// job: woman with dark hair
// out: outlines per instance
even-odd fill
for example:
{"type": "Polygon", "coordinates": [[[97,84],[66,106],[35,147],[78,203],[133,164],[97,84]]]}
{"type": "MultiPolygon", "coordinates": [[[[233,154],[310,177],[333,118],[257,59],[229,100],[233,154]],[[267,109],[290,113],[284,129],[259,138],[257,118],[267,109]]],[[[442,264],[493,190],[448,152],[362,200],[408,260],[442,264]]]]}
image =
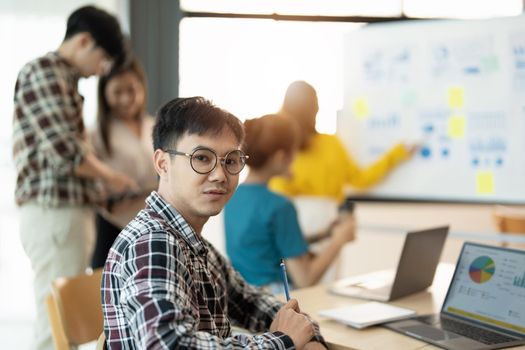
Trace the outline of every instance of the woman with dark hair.
{"type": "Polygon", "coordinates": [[[134,179],[141,188],[136,192],[115,193],[105,189],[105,205],[99,209],[96,218],[97,240],[95,249],[92,259],[92,268],[103,266],[112,243],[121,230],[144,206],[144,200],[151,191],[156,188],[158,183],[152,160],[153,150],[151,136],[154,119],[146,113],[146,77],[142,67],[136,58],[131,58],[127,62],[113,70],[107,75],[100,78],[98,86],[98,104],[97,127],[91,134],[92,143],[96,153],[110,168],[123,172],[134,179]]]}
{"type": "Polygon", "coordinates": [[[289,199],[268,189],[268,182],[273,176],[283,175],[288,172],[299,144],[299,133],[294,123],[281,115],[267,115],[260,118],[248,120],[244,123],[246,136],[244,150],[249,156],[247,163],[249,170],[246,180],[239,187],[225,207],[226,248],[233,265],[248,282],[260,286],[267,286],[275,293],[280,291],[282,285],[280,263],[281,258],[285,259],[293,285],[297,287],[306,287],[317,283],[334,260],[342,246],[354,238],[354,220],[352,216],[341,218],[330,227],[330,234],[325,247],[317,254],[312,254],[299,226],[296,210],[289,199]]]}

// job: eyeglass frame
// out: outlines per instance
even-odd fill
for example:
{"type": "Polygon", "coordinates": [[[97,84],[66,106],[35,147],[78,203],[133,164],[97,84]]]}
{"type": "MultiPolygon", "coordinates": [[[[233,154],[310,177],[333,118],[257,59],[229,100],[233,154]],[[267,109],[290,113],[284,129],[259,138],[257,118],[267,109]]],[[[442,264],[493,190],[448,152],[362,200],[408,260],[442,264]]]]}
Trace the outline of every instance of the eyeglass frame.
{"type": "Polygon", "coordinates": [[[246,160],[249,159],[249,155],[246,155],[242,150],[238,149],[232,150],[226,153],[226,155],[222,157],[217,155],[215,151],[207,147],[197,147],[191,152],[193,153],[188,153],[170,149],[163,149],[163,151],[171,155],[182,155],[188,157],[190,160],[190,165],[193,171],[199,174],[204,175],[208,174],[212,172],[216,169],[218,161],[220,161],[221,165],[228,174],[233,175],[237,175],[243,170],[246,165],[246,160]],[[195,169],[192,162],[195,152],[199,151],[204,150],[209,151],[215,155],[215,163],[210,171],[204,172],[200,172],[195,169]],[[242,157],[239,157],[243,160],[243,164],[239,172],[235,173],[230,172],[226,166],[225,163],[226,158],[233,152],[240,152],[242,157]]]}

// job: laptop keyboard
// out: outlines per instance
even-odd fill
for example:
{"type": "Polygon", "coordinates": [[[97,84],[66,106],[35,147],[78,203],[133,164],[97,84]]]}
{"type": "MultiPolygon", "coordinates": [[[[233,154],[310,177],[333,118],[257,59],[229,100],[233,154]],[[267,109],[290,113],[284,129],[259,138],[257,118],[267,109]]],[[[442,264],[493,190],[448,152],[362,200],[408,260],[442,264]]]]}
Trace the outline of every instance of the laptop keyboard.
{"type": "Polygon", "coordinates": [[[439,322],[443,330],[449,331],[475,340],[487,344],[499,344],[516,340],[514,338],[507,336],[478,327],[470,325],[466,323],[446,318],[442,318],[438,317],[426,317],[420,318],[422,322],[429,324],[435,324],[439,322]]]}

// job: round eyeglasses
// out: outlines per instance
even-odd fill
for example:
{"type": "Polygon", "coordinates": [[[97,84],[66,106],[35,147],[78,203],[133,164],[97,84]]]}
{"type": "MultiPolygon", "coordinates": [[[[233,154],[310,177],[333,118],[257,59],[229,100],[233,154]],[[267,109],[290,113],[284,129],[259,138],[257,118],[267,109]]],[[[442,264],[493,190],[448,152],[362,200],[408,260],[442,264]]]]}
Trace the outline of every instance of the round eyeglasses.
{"type": "Polygon", "coordinates": [[[213,171],[216,167],[219,160],[226,171],[231,175],[235,175],[241,172],[244,167],[249,156],[244,154],[244,152],[240,150],[233,150],[229,152],[223,157],[219,157],[212,149],[201,147],[194,150],[192,154],[168,149],[163,151],[172,155],[182,155],[190,158],[190,165],[194,171],[200,174],[207,174],[213,171]]]}

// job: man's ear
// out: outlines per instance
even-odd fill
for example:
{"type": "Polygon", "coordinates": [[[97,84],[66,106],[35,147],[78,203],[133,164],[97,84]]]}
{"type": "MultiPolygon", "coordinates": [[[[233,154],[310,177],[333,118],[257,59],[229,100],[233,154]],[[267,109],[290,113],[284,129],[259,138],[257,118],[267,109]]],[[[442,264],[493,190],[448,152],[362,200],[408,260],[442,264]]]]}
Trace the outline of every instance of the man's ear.
{"type": "Polygon", "coordinates": [[[154,163],[154,167],[161,180],[166,177],[168,165],[169,159],[168,161],[169,154],[159,149],[156,149],[154,153],[153,159],[154,163]]]}
{"type": "Polygon", "coordinates": [[[79,47],[83,48],[87,48],[93,44],[95,42],[94,41],[90,33],[86,32],[82,32],[77,34],[76,35],[76,39],[79,47]]]}

